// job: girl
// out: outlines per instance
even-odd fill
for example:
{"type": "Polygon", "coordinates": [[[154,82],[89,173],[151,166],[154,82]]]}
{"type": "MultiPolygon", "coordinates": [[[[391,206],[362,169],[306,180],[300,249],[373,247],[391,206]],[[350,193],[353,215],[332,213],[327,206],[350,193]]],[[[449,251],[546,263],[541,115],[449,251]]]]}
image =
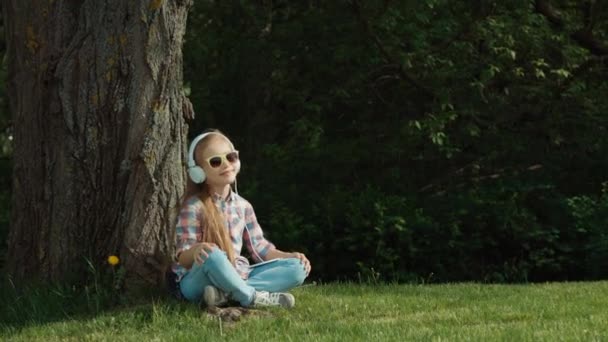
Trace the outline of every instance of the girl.
{"type": "Polygon", "coordinates": [[[202,134],[195,138],[190,146],[188,158],[188,170],[189,178],[176,229],[176,261],[171,267],[176,276],[182,296],[193,302],[199,302],[202,297],[207,306],[223,305],[230,299],[238,302],[243,306],[279,306],[290,308],[296,303],[293,295],[283,292],[302,284],[312,267],[304,254],[295,252],[291,253],[280,251],[264,237],[251,204],[231,189],[231,184],[236,182],[236,177],[240,169],[239,153],[227,137],[216,129],[202,134]],[[248,260],[240,254],[244,243],[256,265],[250,266],[248,260]]]}

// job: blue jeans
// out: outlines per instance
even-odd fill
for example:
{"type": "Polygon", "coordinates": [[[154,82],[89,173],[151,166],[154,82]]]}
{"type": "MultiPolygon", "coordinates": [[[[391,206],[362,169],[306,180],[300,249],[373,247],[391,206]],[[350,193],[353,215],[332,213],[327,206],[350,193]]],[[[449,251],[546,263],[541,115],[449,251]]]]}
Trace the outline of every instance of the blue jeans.
{"type": "Polygon", "coordinates": [[[205,286],[212,285],[225,292],[232,299],[237,301],[243,306],[250,306],[253,302],[255,291],[281,292],[289,290],[302,284],[307,275],[305,270],[299,259],[294,258],[280,259],[274,262],[252,268],[248,280],[243,280],[228,259],[225,253],[215,247],[201,265],[194,263],[192,267],[180,281],[180,289],[184,297],[191,302],[200,302],[205,286]]]}

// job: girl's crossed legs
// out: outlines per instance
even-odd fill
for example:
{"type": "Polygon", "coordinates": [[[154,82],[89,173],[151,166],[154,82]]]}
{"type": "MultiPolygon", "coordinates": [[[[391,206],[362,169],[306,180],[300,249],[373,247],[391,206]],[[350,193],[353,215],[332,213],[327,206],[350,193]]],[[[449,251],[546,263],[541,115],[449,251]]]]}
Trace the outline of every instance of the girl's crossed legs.
{"type": "Polygon", "coordinates": [[[287,291],[302,284],[307,275],[304,268],[299,259],[294,258],[280,259],[274,262],[251,268],[248,280],[243,280],[236,271],[223,251],[215,248],[201,264],[194,264],[188,273],[180,280],[180,289],[184,297],[193,303],[201,300],[205,286],[212,285],[223,291],[231,298],[239,302],[243,307],[251,306],[256,291],[280,292],[287,291]]]}

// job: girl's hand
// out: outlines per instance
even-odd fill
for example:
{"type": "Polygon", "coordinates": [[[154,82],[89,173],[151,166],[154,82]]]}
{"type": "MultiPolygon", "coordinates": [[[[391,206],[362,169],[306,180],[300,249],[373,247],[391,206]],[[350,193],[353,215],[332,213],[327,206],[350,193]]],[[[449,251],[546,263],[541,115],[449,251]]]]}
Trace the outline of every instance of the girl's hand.
{"type": "Polygon", "coordinates": [[[293,252],[292,254],[291,252],[292,257],[299,259],[301,263],[302,263],[305,269],[307,275],[310,273],[311,269],[311,265],[309,261],[305,255],[301,253],[297,252],[293,252]]]}
{"type": "Polygon", "coordinates": [[[195,263],[202,265],[208,256],[208,252],[209,254],[213,249],[214,248],[218,248],[216,244],[212,243],[202,242],[204,243],[200,243],[196,248],[199,250],[196,250],[194,254],[195,258],[195,263]]]}

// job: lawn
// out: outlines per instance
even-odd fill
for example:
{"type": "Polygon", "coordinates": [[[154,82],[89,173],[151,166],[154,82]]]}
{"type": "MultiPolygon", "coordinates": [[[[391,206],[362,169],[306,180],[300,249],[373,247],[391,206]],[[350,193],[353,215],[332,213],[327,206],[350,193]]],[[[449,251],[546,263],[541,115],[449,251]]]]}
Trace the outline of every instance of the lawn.
{"type": "MultiPolygon", "coordinates": [[[[234,340],[247,341],[339,341],[362,340],[377,341],[386,340],[399,341],[488,340],[523,341],[608,341],[608,282],[579,282],[515,285],[492,285],[471,283],[436,285],[384,285],[328,284],[298,288],[292,292],[296,297],[296,307],[291,310],[273,309],[255,310],[234,323],[225,322],[193,305],[166,299],[136,305],[122,306],[87,314],[69,314],[75,304],[72,299],[70,309],[55,308],[50,311],[49,306],[40,298],[33,302],[20,298],[29,315],[26,322],[0,322],[0,338],[18,341],[49,340],[167,341],[171,340],[200,341],[234,340]]],[[[23,313],[24,308],[12,309],[13,314],[23,313]]],[[[5,316],[9,311],[5,306],[2,310],[5,316]]]]}

